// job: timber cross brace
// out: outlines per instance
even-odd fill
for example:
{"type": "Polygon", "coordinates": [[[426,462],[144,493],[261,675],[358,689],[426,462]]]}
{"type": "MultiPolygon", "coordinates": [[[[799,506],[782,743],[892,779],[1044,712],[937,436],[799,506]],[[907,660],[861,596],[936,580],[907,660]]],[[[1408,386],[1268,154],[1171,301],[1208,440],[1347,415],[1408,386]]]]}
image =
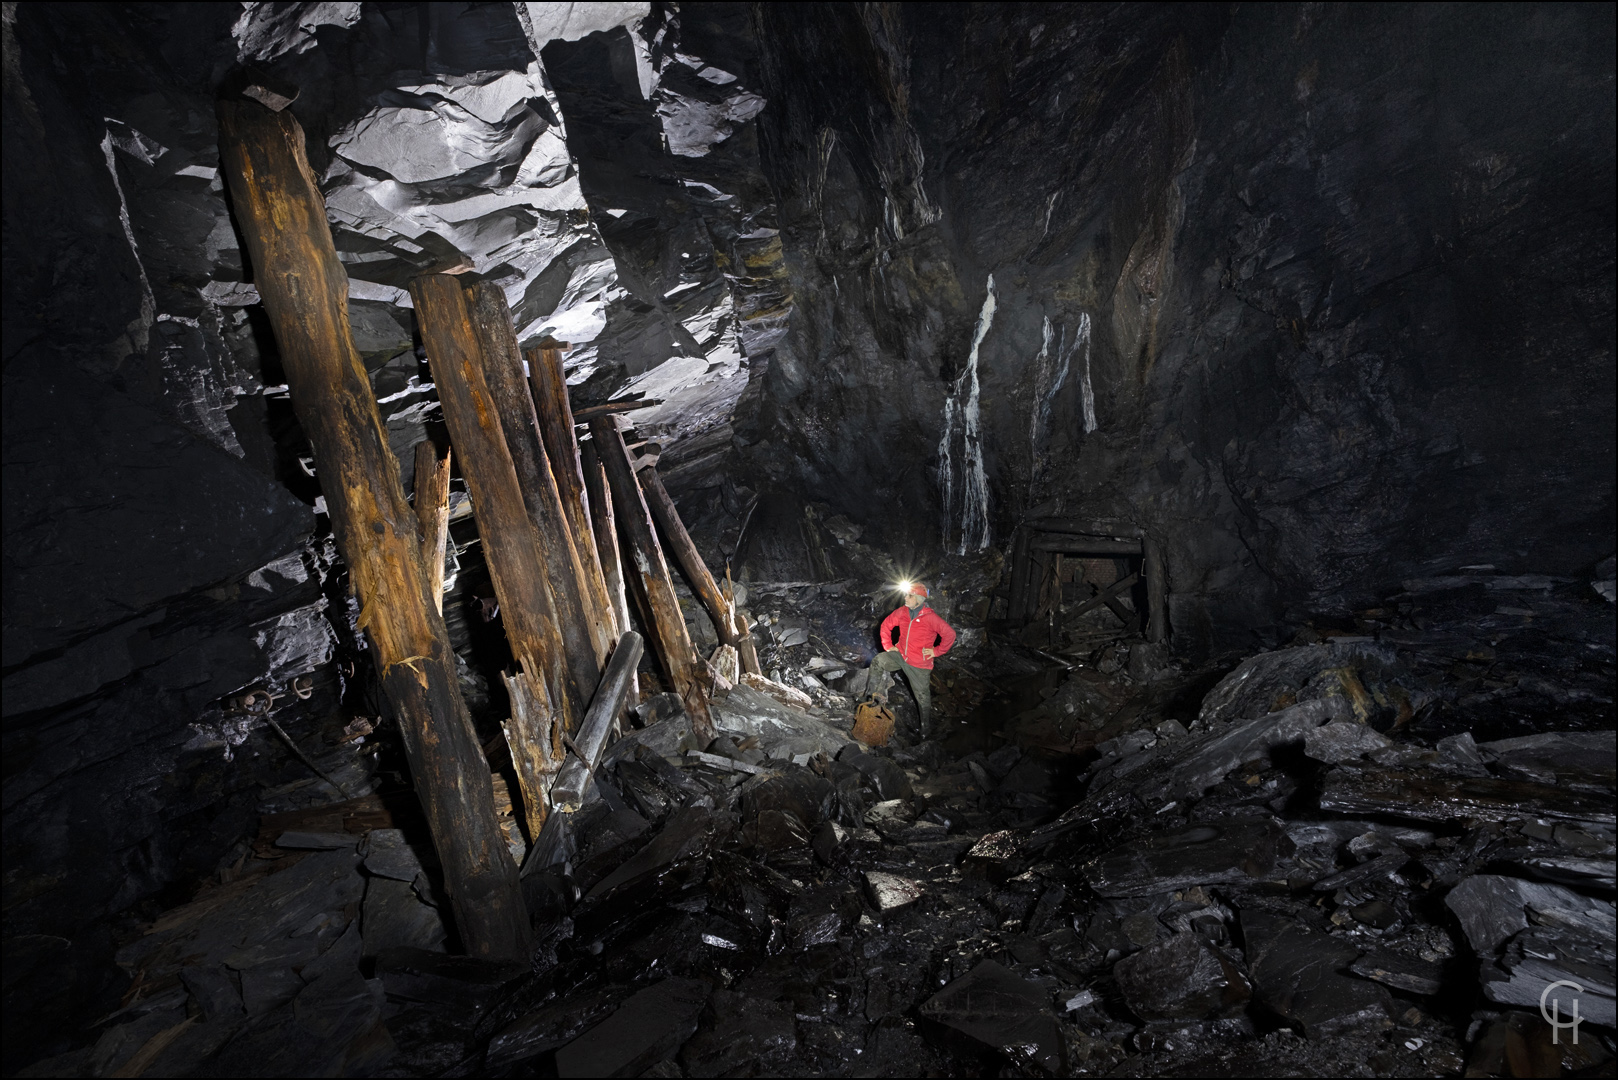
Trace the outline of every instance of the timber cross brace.
{"type": "Polygon", "coordinates": [[[1138,530],[1103,527],[1057,519],[1038,519],[1020,525],[1014,539],[1006,625],[1021,629],[1044,621],[1051,639],[1057,635],[1056,617],[1071,621],[1103,606],[1112,612],[1120,625],[1111,636],[1139,634],[1152,644],[1168,637],[1166,568],[1158,542],[1138,530]],[[1063,599],[1078,601],[1077,605],[1062,611],[1063,599]]]}

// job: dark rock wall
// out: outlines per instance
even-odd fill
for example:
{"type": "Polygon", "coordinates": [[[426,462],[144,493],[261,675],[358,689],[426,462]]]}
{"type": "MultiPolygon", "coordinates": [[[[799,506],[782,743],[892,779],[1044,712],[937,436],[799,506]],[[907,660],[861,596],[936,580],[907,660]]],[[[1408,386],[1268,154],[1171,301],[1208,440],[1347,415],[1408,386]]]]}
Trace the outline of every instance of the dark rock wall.
{"type": "Polygon", "coordinates": [[[736,422],[758,468],[906,544],[957,551],[1004,545],[1017,520],[1054,512],[1107,527],[1137,525],[1166,540],[1177,644],[1194,654],[1250,646],[1254,630],[1352,603],[1410,574],[1490,561],[1503,569],[1582,570],[1613,550],[1613,12],[1595,7],[1033,7],[768,4],[755,9],[766,108],[758,120],[762,165],[775,189],[796,314],[766,378],[761,408],[736,422]]]}

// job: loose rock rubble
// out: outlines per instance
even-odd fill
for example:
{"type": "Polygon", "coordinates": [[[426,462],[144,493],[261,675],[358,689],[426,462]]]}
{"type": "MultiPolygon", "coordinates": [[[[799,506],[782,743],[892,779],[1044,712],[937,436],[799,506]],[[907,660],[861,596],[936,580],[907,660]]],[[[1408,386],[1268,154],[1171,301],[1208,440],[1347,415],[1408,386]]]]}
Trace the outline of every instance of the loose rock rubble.
{"type": "MultiPolygon", "coordinates": [[[[1248,657],[1173,717],[1162,684],[1109,687],[1132,718],[1085,753],[983,742],[959,721],[951,739],[867,747],[851,739],[846,697],[825,686],[809,712],[743,681],[715,694],[718,740],[697,747],[677,696],[651,693],[636,712],[644,724],[610,746],[578,812],[553,814],[540,836],[515,846],[536,938],[531,966],[511,968],[454,955],[458,949],[427,835],[405,800],[368,799],[269,816],[250,857],[125,946],[118,959],[134,979],[124,1009],[100,1022],[94,1042],[25,1074],[147,1074],[970,1075],[1206,1074],[1523,1075],[1526,1068],[1611,1071],[1614,1016],[1614,738],[1608,701],[1587,673],[1609,671],[1611,629],[1584,622],[1588,605],[1535,595],[1547,616],[1527,629],[1457,642],[1487,581],[1435,591],[1418,583],[1406,595],[1454,622],[1298,644],[1248,657]],[[1581,1043],[1549,1042],[1539,995],[1566,980],[1580,984],[1581,1043]],[[1525,674],[1605,640],[1605,658],[1550,678],[1525,674]],[[1563,731],[1522,698],[1557,702],[1563,731]],[[1451,657],[1488,648],[1489,662],[1451,657]]],[[[831,640],[859,611],[799,604],[811,640],[831,640]]],[[[987,681],[1022,670],[987,649],[969,660],[987,681]]]]}

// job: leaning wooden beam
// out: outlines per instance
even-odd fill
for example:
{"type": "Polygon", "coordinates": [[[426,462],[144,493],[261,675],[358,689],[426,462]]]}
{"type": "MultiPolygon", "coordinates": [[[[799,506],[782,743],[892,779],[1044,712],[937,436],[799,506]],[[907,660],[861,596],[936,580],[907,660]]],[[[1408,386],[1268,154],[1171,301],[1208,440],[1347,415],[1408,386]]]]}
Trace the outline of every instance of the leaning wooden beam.
{"type": "Polygon", "coordinates": [[[697,675],[695,651],[690,640],[660,545],[657,540],[647,506],[613,417],[598,417],[590,422],[590,431],[605,469],[626,548],[632,553],[633,566],[625,566],[626,577],[635,581],[651,615],[653,642],[659,659],[686,706],[692,725],[692,731],[704,748],[717,736],[708,708],[707,694],[697,675]]]}
{"type": "Polygon", "coordinates": [[[639,399],[630,401],[609,402],[593,406],[586,406],[574,414],[574,423],[583,424],[592,419],[599,416],[628,412],[660,405],[664,403],[662,399],[639,399]]]}
{"type": "Polygon", "coordinates": [[[583,597],[591,618],[602,628],[609,647],[628,626],[618,623],[605,580],[591,517],[562,359],[564,344],[547,338],[524,354],[529,366],[529,384],[540,435],[581,566],[583,597]]]}
{"type": "Polygon", "coordinates": [[[478,281],[466,287],[476,329],[483,347],[484,377],[501,423],[527,511],[538,537],[558,624],[567,650],[570,668],[583,697],[592,691],[611,649],[612,635],[597,616],[547,452],[541,441],[533,399],[523,375],[521,357],[510,312],[502,289],[494,283],[478,281]]]}
{"type": "Polygon", "coordinates": [[[596,549],[600,558],[604,580],[616,624],[622,632],[630,627],[629,608],[612,499],[594,441],[581,444],[580,452],[582,471],[587,494],[596,549]]]}
{"type": "Polygon", "coordinates": [[[1160,547],[1154,539],[1148,537],[1143,541],[1144,547],[1143,571],[1147,588],[1147,621],[1146,638],[1149,643],[1160,643],[1167,635],[1166,587],[1165,569],[1160,547]]]}
{"type": "Polygon", "coordinates": [[[508,733],[532,837],[537,835],[547,812],[548,785],[566,752],[561,739],[576,729],[594,680],[581,692],[573,675],[548,584],[546,567],[496,408],[483,374],[485,363],[467,292],[457,276],[424,275],[411,281],[413,303],[449,433],[466,479],[509,644],[521,670],[514,680],[508,680],[514,699],[508,733]]]}
{"type": "Polygon", "coordinates": [[[641,634],[627,630],[620,638],[576,738],[572,740],[572,749],[552,788],[551,796],[554,808],[571,813],[582,806],[588,781],[596,767],[634,679],[644,646],[641,634]]]}
{"type": "Polygon", "coordinates": [[[423,534],[422,554],[428,576],[428,589],[437,610],[442,611],[444,569],[447,549],[449,508],[448,501],[452,454],[446,454],[442,460],[438,458],[437,449],[429,439],[416,444],[414,481],[415,509],[423,534]]]}
{"type": "Polygon", "coordinates": [[[329,232],[323,200],[307,161],[303,131],[290,112],[276,113],[250,101],[226,98],[218,103],[222,167],[265,309],[274,330],[294,409],[313,448],[334,534],[362,608],[359,623],[372,644],[384,692],[398,718],[414,783],[429,822],[462,941],[472,955],[499,960],[527,960],[529,923],[498,820],[487,766],[462,697],[443,619],[430,599],[419,522],[405,496],[365,369],[352,341],[347,305],[348,281],[329,232]]]}
{"type": "Polygon", "coordinates": [[[740,649],[740,635],[737,630],[734,607],[722,593],[685,527],[673,502],[654,466],[646,465],[637,471],[648,507],[669,547],[682,567],[698,598],[707,610],[716,630],[720,642],[740,649]]]}

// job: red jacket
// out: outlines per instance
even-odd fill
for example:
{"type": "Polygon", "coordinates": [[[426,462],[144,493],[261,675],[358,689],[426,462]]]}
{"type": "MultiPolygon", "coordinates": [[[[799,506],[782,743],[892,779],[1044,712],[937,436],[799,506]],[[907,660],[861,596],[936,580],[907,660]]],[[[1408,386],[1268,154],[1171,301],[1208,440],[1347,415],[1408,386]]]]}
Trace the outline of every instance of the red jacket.
{"type": "Polygon", "coordinates": [[[929,607],[922,606],[912,618],[908,606],[902,606],[887,617],[881,625],[880,635],[884,650],[892,645],[894,631],[899,630],[898,648],[907,664],[924,669],[933,669],[934,660],[923,657],[922,648],[933,648],[935,657],[945,655],[955,642],[956,635],[952,628],[929,607]]]}

